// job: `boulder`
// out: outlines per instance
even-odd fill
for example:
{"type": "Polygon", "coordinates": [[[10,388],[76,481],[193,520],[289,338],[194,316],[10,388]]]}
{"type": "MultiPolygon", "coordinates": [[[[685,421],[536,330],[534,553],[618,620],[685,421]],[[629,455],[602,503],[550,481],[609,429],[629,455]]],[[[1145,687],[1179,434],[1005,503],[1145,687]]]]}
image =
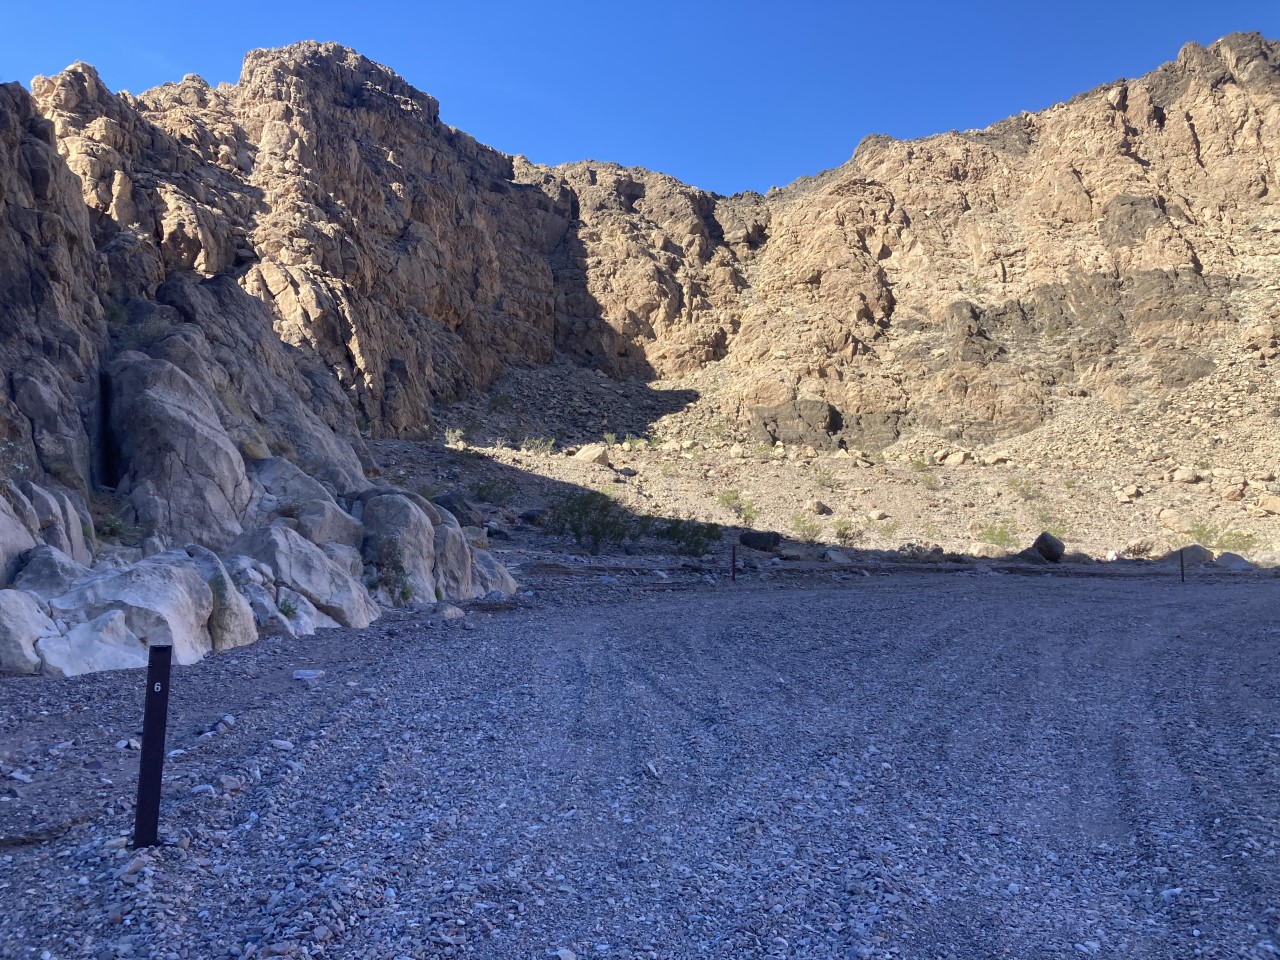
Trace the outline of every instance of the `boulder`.
{"type": "Polygon", "coordinates": [[[445,522],[435,527],[434,536],[435,562],[434,567],[435,581],[439,588],[438,597],[454,600],[467,600],[473,597],[471,552],[461,528],[454,523],[445,522]]]}
{"type": "Polygon", "coordinates": [[[580,448],[573,456],[574,460],[608,467],[610,463],[608,449],[603,443],[589,443],[580,448]]]}
{"type": "Polygon", "coordinates": [[[298,636],[309,636],[314,634],[317,629],[338,629],[341,625],[319,610],[304,596],[286,587],[282,586],[277,589],[276,606],[282,615],[287,618],[294,634],[298,636]]]}
{"type": "Polygon", "coordinates": [[[27,553],[24,564],[14,580],[15,588],[29,591],[46,600],[64,593],[76,582],[90,575],[90,569],[72,559],[56,547],[40,544],[27,553]]]}
{"type": "Polygon", "coordinates": [[[436,597],[436,536],[438,531],[424,512],[414,503],[403,495],[389,494],[372,498],[365,503],[362,517],[364,525],[363,560],[379,569],[379,594],[393,605],[403,605],[414,601],[431,603],[436,597]]]}
{"type": "Polygon", "coordinates": [[[355,579],[360,579],[364,572],[364,561],[359,550],[346,544],[334,543],[324,543],[319,545],[326,556],[342,569],[355,579]]]}
{"type": "Polygon", "coordinates": [[[1231,552],[1223,552],[1217,556],[1214,562],[1217,567],[1234,572],[1246,572],[1259,569],[1258,565],[1239,555],[1231,552]]]}
{"type": "Polygon", "coordinates": [[[517,584],[505,567],[501,564],[487,550],[473,549],[471,553],[472,564],[471,568],[472,598],[481,598],[497,592],[509,597],[517,591],[517,584]]]}
{"type": "Polygon", "coordinates": [[[64,494],[24,481],[19,487],[34,510],[39,524],[39,536],[45,543],[58,549],[79,563],[88,565],[92,562],[92,554],[87,545],[80,518],[69,498],[64,494]]]}
{"type": "Polygon", "coordinates": [[[0,497],[0,588],[9,585],[20,568],[24,555],[37,545],[35,538],[14,509],[5,498],[0,497]]]}
{"type": "Polygon", "coordinates": [[[250,604],[255,622],[261,635],[275,636],[280,635],[292,637],[296,635],[292,622],[277,607],[275,598],[261,583],[249,582],[242,585],[241,589],[250,604]]]}
{"type": "Polygon", "coordinates": [[[243,531],[241,522],[253,492],[240,453],[223,428],[213,404],[203,387],[173,364],[127,351],[110,365],[110,427],[117,460],[126,472],[130,502],[139,524],[148,530],[168,533],[180,543],[190,541],[220,550],[243,531]]]}
{"type": "Polygon", "coordinates": [[[761,551],[775,551],[781,543],[781,536],[778,532],[768,531],[747,530],[742,532],[739,537],[739,542],[748,548],[761,551]]]}
{"type": "Polygon", "coordinates": [[[328,558],[321,549],[294,531],[279,523],[246,532],[231,545],[230,551],[260,560],[271,568],[277,581],[303,595],[320,610],[343,626],[364,628],[379,616],[379,610],[364,586],[328,558]]]}
{"type": "Polygon", "coordinates": [[[297,531],[304,537],[322,548],[327,544],[340,544],[359,549],[363,541],[364,531],[362,523],[341,508],[332,499],[313,499],[304,502],[295,509],[294,518],[297,522],[297,531]]]}
{"type": "Polygon", "coordinates": [[[185,548],[186,553],[204,578],[212,593],[213,609],[208,621],[208,629],[214,653],[252,644],[258,637],[253,611],[247,599],[241,594],[219,558],[212,551],[195,544],[188,544],[185,548]]]}
{"type": "Polygon", "coordinates": [[[1048,561],[1056,563],[1062,560],[1065,552],[1064,544],[1057,538],[1046,531],[1040,534],[1033,543],[1031,549],[1048,561]]]}
{"type": "Polygon", "coordinates": [[[34,506],[22,491],[18,483],[13,480],[8,480],[0,489],[0,496],[8,502],[14,513],[33,537],[40,537],[40,522],[34,506]]]}
{"type": "Polygon", "coordinates": [[[462,526],[484,526],[485,520],[483,512],[473,503],[459,494],[453,493],[436,498],[435,504],[452,514],[462,526]]]}
{"type": "MultiPolygon", "coordinates": [[[[48,637],[37,642],[36,649],[41,658],[43,672],[52,677],[75,676],[93,672],[146,667],[148,660],[147,643],[130,629],[128,615],[122,610],[109,610],[87,622],[76,625],[64,636],[48,637]]],[[[174,659],[179,657],[175,646],[174,659]]]]}
{"type": "Polygon", "coordinates": [[[173,644],[174,662],[185,665],[197,662],[213,649],[208,624],[214,605],[213,593],[198,568],[183,551],[168,551],[126,567],[95,571],[63,594],[49,600],[51,616],[74,623],[93,619],[110,610],[123,611],[128,630],[145,644],[173,644]]]}
{"type": "Polygon", "coordinates": [[[1005,557],[1008,554],[1006,549],[995,544],[984,542],[979,542],[971,545],[968,550],[969,555],[976,558],[991,559],[997,559],[1005,557]]]}
{"type": "Polygon", "coordinates": [[[0,673],[21,674],[33,674],[39,672],[41,663],[35,649],[36,643],[43,638],[57,636],[58,632],[56,625],[46,614],[39,600],[20,590],[0,590],[0,673]]]}
{"type": "Polygon", "coordinates": [[[256,496],[266,495],[282,502],[299,504],[314,500],[333,500],[331,493],[324,485],[305,473],[290,461],[280,457],[269,457],[261,459],[248,461],[246,465],[247,474],[254,486],[256,496]]]}

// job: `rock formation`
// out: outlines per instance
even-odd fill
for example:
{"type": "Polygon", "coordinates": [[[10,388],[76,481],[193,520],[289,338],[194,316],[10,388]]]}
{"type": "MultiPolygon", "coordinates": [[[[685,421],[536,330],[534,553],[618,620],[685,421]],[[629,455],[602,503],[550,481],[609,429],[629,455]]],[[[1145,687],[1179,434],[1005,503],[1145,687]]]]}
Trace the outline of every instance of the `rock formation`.
{"type": "Polygon", "coordinates": [[[239,83],[213,88],[194,75],[137,96],[109,92],[89,65],[0,90],[0,373],[0,588],[24,576],[41,608],[7,597],[23,624],[0,645],[8,669],[28,670],[44,644],[63,673],[84,661],[119,662],[118,651],[164,631],[110,592],[162,565],[198,624],[182,641],[189,654],[245,642],[247,610],[262,628],[304,632],[318,624],[366,624],[383,604],[512,590],[507,572],[471,544],[450,511],[365,478],[374,465],[364,439],[427,437],[435,404],[484,389],[508,367],[566,357],[617,378],[714,374],[725,384],[722,412],[760,440],[877,449],[914,430],[980,445],[1043,424],[1062,397],[1099,395],[1117,407],[1176,391],[1215,368],[1211,344],[1226,338],[1248,343],[1264,366],[1279,355],[1274,198],[1280,128],[1280,43],[1236,34],[1206,48],[1193,44],[1148,77],[1105,85],[1043,112],[909,143],[871,136],[844,166],[763,195],[714,196],[657,173],[588,161],[551,169],[495,152],[440,121],[437,103],[383,67],[337,45],[309,43],[248,54],[239,83]],[[92,520],[104,496],[120,509],[110,522],[136,532],[131,544],[102,546],[92,520]]]}

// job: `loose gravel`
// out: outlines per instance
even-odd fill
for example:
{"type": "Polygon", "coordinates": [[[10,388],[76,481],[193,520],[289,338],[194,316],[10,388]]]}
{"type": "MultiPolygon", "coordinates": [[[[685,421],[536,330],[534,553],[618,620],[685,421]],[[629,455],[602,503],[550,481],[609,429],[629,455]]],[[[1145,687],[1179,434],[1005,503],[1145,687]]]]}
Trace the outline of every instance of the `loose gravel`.
{"type": "Polygon", "coordinates": [[[969,572],[859,577],[819,589],[746,582],[533,598],[508,609],[473,608],[461,623],[395,613],[364,632],[330,631],[306,640],[270,640],[174,673],[162,830],[171,845],[129,850],[143,679],[139,671],[59,680],[0,679],[0,958],[234,957],[723,958],[1274,957],[1280,940],[1280,580],[1194,582],[982,575],[969,572]]]}

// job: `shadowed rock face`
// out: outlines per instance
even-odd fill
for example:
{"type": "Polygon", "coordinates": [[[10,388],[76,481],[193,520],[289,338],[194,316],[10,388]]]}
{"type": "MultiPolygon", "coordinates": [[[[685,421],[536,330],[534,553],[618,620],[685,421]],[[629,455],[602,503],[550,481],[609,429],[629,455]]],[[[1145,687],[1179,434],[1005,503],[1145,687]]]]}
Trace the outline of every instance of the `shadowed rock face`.
{"type": "Polygon", "coordinates": [[[1213,369],[1208,343],[1274,321],[1276,295],[1264,282],[1278,265],[1273,183],[1280,140],[1280,46],[1255,35],[1233,35],[1207,48],[1189,44],[1175,61],[1141,79],[1109,84],[1038,114],[1022,114],[989,128],[907,142],[869,137],[846,165],[765,195],[718,197],[649,171],[587,161],[549,169],[498,153],[439,121],[438,104],[383,67],[337,45],[309,43],[248,54],[239,83],[212,88],[194,75],[137,96],[110,93],[87,65],[0,92],[0,356],[7,381],[0,402],[0,437],[8,463],[72,486],[148,478],[120,459],[130,445],[103,435],[122,428],[100,383],[109,358],[133,349],[184,374],[232,471],[217,527],[233,534],[242,495],[235,491],[235,457],[287,456],[343,490],[358,486],[362,436],[422,436],[434,403],[487,387],[510,363],[548,362],[557,351],[618,377],[689,374],[716,363],[730,385],[728,408],[763,438],[878,448],[913,428],[981,443],[1030,429],[1052,414],[1055,398],[1092,392],[1122,402],[1179,388],[1213,369]]]}

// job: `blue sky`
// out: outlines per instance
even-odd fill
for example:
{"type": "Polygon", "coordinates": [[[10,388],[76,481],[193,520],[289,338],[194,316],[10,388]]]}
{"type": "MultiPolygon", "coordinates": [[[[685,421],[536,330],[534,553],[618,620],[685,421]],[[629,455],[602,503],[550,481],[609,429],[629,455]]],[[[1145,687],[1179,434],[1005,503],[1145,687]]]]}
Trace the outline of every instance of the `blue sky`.
{"type": "Polygon", "coordinates": [[[1035,3],[785,2],[545,2],[273,2],[220,4],[61,2],[13,5],[0,40],[0,80],[29,81],[81,59],[96,65],[109,87],[137,91],[196,72],[212,83],[236,80],[245,51],[305,39],[337,40],[388,66],[441,101],[442,118],[499,149],[547,164],[589,158],[651,167],[717,193],[765,189],[846,161],[861,138],[875,132],[906,138],[987,125],[1022,109],[1037,110],[1119,76],[1137,76],[1176,56],[1186,41],[1208,43],[1231,31],[1252,30],[1280,39],[1280,4],[1277,0],[1035,3]]]}

